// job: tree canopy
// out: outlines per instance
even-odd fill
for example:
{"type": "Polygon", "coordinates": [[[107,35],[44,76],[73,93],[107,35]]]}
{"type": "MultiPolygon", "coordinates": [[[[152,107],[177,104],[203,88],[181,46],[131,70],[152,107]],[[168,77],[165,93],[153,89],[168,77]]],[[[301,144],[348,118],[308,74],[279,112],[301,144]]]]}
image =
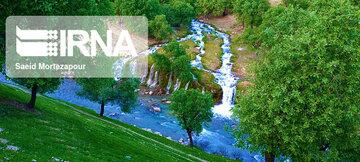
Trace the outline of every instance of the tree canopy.
{"type": "Polygon", "coordinates": [[[162,40],[168,38],[173,32],[173,30],[168,22],[167,23],[166,16],[164,15],[157,15],[154,20],[150,20],[149,23],[149,32],[157,39],[162,40]]]}
{"type": "Polygon", "coordinates": [[[85,78],[83,79],[75,79],[78,85],[82,86],[82,90],[76,94],[80,96],[88,99],[92,101],[97,102],[101,105],[100,116],[103,116],[104,112],[104,106],[108,103],[117,104],[121,104],[123,112],[130,112],[130,108],[137,100],[137,93],[134,91],[139,88],[140,82],[138,79],[127,78],[123,78],[123,79],[119,81],[115,81],[114,78],[85,78]]]}
{"type": "Polygon", "coordinates": [[[359,52],[360,30],[358,23],[360,14],[355,6],[350,5],[349,1],[331,1],[320,0],[312,2],[307,10],[291,7],[274,9],[266,13],[265,17],[271,17],[271,20],[266,20],[260,33],[263,46],[259,50],[259,60],[253,66],[254,77],[251,85],[245,94],[239,94],[236,108],[233,109],[235,118],[239,120],[239,129],[233,130],[238,146],[254,151],[260,151],[269,161],[276,157],[291,157],[293,161],[336,160],[345,160],[356,161],[360,154],[360,137],[357,133],[360,129],[359,122],[360,80],[359,76],[360,72],[359,52]]]}
{"type": "Polygon", "coordinates": [[[181,127],[186,130],[190,140],[190,145],[193,146],[192,135],[193,132],[198,135],[202,130],[203,125],[205,125],[210,122],[213,115],[211,109],[214,105],[213,103],[212,96],[208,91],[203,95],[199,89],[191,89],[189,90],[178,90],[173,93],[171,99],[172,103],[169,108],[173,113],[173,114],[178,120],[181,127]]]}
{"type": "Polygon", "coordinates": [[[255,0],[257,1],[251,0],[238,0],[234,3],[233,10],[233,11],[239,20],[243,21],[246,25],[250,25],[251,27],[260,25],[262,21],[262,17],[265,13],[270,7],[270,2],[269,4],[268,0],[255,0]]]}

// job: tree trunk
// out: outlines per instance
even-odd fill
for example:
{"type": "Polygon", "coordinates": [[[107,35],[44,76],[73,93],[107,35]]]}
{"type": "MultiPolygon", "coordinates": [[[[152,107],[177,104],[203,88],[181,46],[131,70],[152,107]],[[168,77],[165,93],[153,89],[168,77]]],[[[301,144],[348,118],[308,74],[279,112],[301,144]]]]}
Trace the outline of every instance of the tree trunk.
{"type": "Polygon", "coordinates": [[[104,112],[104,105],[105,107],[104,101],[101,101],[101,105],[100,116],[103,116],[104,112]]]}
{"type": "Polygon", "coordinates": [[[30,109],[34,109],[35,104],[36,100],[36,97],[38,86],[35,82],[32,87],[31,96],[31,98],[28,104],[28,108],[30,109]]]}
{"type": "Polygon", "coordinates": [[[191,132],[190,130],[187,130],[187,132],[190,142],[190,146],[193,147],[193,141],[192,137],[191,132]]]}
{"type": "Polygon", "coordinates": [[[265,156],[265,162],[274,162],[275,158],[273,154],[271,153],[266,153],[265,156]]]}

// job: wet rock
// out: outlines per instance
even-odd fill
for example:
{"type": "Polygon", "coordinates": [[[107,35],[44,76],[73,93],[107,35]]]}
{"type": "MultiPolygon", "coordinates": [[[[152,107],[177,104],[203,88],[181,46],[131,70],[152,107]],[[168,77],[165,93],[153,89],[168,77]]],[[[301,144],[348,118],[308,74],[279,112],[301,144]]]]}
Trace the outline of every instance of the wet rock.
{"type": "Polygon", "coordinates": [[[8,140],[0,138],[0,143],[4,144],[8,143],[8,140]]]}
{"type": "Polygon", "coordinates": [[[152,106],[151,105],[151,109],[155,112],[161,112],[161,111],[160,107],[152,106]]]}
{"type": "Polygon", "coordinates": [[[231,65],[231,63],[227,63],[227,65],[231,65]]]}
{"type": "Polygon", "coordinates": [[[18,147],[9,145],[9,146],[6,147],[7,150],[16,151],[20,150],[20,148],[18,147]]]}
{"type": "Polygon", "coordinates": [[[171,101],[165,101],[167,102],[163,102],[166,104],[171,104],[171,101]]]}
{"type": "Polygon", "coordinates": [[[164,98],[160,101],[165,102],[168,100],[165,98],[164,98]]]}
{"type": "Polygon", "coordinates": [[[117,113],[113,112],[108,115],[110,116],[115,116],[116,114],[117,113]]]}
{"type": "Polygon", "coordinates": [[[184,141],[184,140],[185,139],[181,138],[177,141],[182,144],[184,141]]]}
{"type": "Polygon", "coordinates": [[[172,140],[172,138],[170,137],[166,137],[167,139],[172,140]]]}
{"type": "Polygon", "coordinates": [[[154,132],[154,134],[156,134],[160,136],[161,136],[163,135],[159,132],[154,132]]]}
{"type": "Polygon", "coordinates": [[[155,92],[151,91],[150,90],[149,95],[153,95],[154,93],[155,92]]]}

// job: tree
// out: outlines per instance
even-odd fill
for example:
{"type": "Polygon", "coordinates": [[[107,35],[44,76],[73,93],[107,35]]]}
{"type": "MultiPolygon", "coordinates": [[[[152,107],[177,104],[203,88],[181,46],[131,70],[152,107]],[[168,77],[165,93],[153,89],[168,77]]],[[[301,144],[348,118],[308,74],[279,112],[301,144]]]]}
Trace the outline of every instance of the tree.
{"type": "Polygon", "coordinates": [[[245,94],[239,94],[237,104],[233,110],[235,118],[239,120],[239,129],[232,130],[237,141],[237,146],[247,148],[251,151],[258,151],[265,155],[266,161],[274,161],[274,157],[290,157],[294,161],[339,161],[343,160],[354,161],[360,156],[360,137],[357,133],[360,129],[359,123],[360,79],[359,45],[360,37],[360,26],[356,25],[360,17],[358,10],[347,1],[331,1],[319,0],[311,4],[308,11],[303,11],[299,18],[304,20],[295,20],[291,17],[286,16],[292,9],[286,8],[284,12],[274,19],[279,19],[264,31],[274,38],[280,38],[267,42],[267,48],[259,53],[259,61],[253,65],[255,77],[252,81],[253,85],[248,88],[245,94]],[[277,28],[281,27],[290,26],[286,31],[277,28]],[[286,20],[293,22],[288,24],[286,20]]]}
{"type": "Polygon", "coordinates": [[[231,1],[227,0],[199,0],[195,2],[195,6],[197,14],[197,15],[201,16],[202,15],[210,15],[210,14],[214,16],[225,16],[231,8],[231,1]]]}
{"type": "MultiPolygon", "coordinates": [[[[6,0],[1,4],[5,6],[1,9],[3,9],[1,13],[0,34],[1,38],[5,38],[5,20],[8,16],[17,15],[15,16],[24,15],[87,15],[108,15],[113,14],[113,10],[109,0],[103,0],[86,1],[80,0],[59,0],[37,1],[8,0],[6,0]]],[[[57,89],[61,82],[61,79],[49,78],[17,78],[12,80],[19,84],[27,87],[32,89],[32,95],[28,105],[30,109],[34,109],[36,98],[36,93],[38,92],[43,93],[52,92],[57,89]]],[[[5,58],[5,52],[3,56],[3,47],[6,46],[2,44],[5,42],[0,42],[2,51],[0,54],[0,65],[2,69],[1,63],[3,63],[5,58]]],[[[0,41],[4,41],[2,39],[0,41]]]]}
{"type": "Polygon", "coordinates": [[[178,57],[174,59],[171,65],[171,70],[174,71],[176,76],[183,82],[187,82],[193,79],[191,72],[191,68],[190,61],[187,55],[183,55],[183,56],[178,57]]]}
{"type": "Polygon", "coordinates": [[[196,16],[194,8],[188,3],[178,0],[176,0],[171,3],[172,13],[172,15],[167,15],[170,16],[170,23],[176,26],[178,26],[181,24],[185,25],[186,26],[190,26],[192,19],[196,16]]]}
{"type": "Polygon", "coordinates": [[[62,82],[62,80],[61,79],[45,78],[38,79],[34,79],[30,78],[32,79],[11,79],[15,82],[26,87],[31,89],[31,97],[29,102],[28,103],[28,108],[32,110],[34,109],[36,101],[36,97],[38,92],[43,94],[46,93],[51,93],[55,91],[62,82]]]}
{"type": "Polygon", "coordinates": [[[154,36],[155,38],[160,40],[168,38],[173,32],[173,30],[169,24],[168,23],[165,15],[157,15],[154,20],[150,20],[149,23],[149,30],[150,34],[154,36]]]}
{"type": "Polygon", "coordinates": [[[99,103],[101,107],[99,115],[103,116],[104,112],[104,108],[107,103],[117,103],[121,105],[123,112],[130,112],[130,108],[137,100],[137,95],[135,91],[139,86],[139,80],[135,80],[130,78],[125,78],[119,81],[116,81],[112,78],[88,78],[84,79],[75,79],[78,85],[82,86],[82,90],[76,93],[80,96],[99,103]]]}
{"type": "Polygon", "coordinates": [[[251,0],[237,0],[234,5],[234,9],[233,10],[239,20],[243,20],[244,23],[251,26],[251,27],[260,25],[262,21],[262,17],[265,13],[270,7],[270,2],[269,4],[268,0],[255,0],[257,1],[251,0]]]}
{"type": "Polygon", "coordinates": [[[309,0],[284,0],[283,2],[285,5],[286,6],[292,5],[295,6],[305,9],[306,9],[308,8],[310,4],[309,0]]]}
{"type": "Polygon", "coordinates": [[[157,0],[115,0],[114,5],[115,10],[115,14],[123,16],[145,16],[150,20],[155,20],[153,19],[157,16],[155,15],[161,15],[162,13],[162,7],[159,1],[157,0]]]}
{"type": "Polygon", "coordinates": [[[135,105],[137,102],[138,92],[137,94],[140,83],[141,83],[139,78],[123,78],[120,80],[120,84],[118,86],[118,101],[121,107],[121,110],[126,113],[130,113],[131,111],[131,107],[135,105]]]}
{"type": "Polygon", "coordinates": [[[196,89],[191,89],[189,90],[181,90],[175,91],[172,95],[171,99],[172,103],[169,108],[173,113],[179,122],[179,124],[182,128],[186,130],[189,137],[190,142],[190,146],[193,146],[192,134],[193,132],[198,135],[202,130],[203,123],[206,127],[208,121],[209,123],[213,115],[211,109],[214,105],[213,104],[212,95],[208,92],[202,94],[200,90],[196,89]]]}
{"type": "Polygon", "coordinates": [[[171,67],[171,63],[169,59],[166,55],[157,53],[156,51],[155,53],[151,55],[154,61],[155,65],[155,67],[156,71],[161,70],[166,71],[166,72],[170,71],[169,67],[171,67]]]}
{"type": "Polygon", "coordinates": [[[172,57],[176,57],[174,58],[179,57],[185,55],[186,55],[186,51],[184,47],[179,44],[179,41],[178,43],[175,39],[173,40],[167,45],[163,47],[166,53],[167,53],[172,57]]]}

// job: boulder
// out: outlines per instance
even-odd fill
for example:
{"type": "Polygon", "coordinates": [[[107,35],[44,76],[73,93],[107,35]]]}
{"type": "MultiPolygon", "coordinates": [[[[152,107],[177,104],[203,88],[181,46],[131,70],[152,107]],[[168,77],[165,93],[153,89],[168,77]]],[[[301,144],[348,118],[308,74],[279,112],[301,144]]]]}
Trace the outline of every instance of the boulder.
{"type": "Polygon", "coordinates": [[[160,136],[161,136],[163,135],[159,132],[154,132],[154,134],[156,134],[160,136]]]}
{"type": "Polygon", "coordinates": [[[154,93],[155,92],[151,91],[150,90],[149,95],[153,95],[154,93]]]}
{"type": "Polygon", "coordinates": [[[181,138],[177,141],[182,144],[184,141],[184,140],[185,139],[181,138]]]}
{"type": "Polygon", "coordinates": [[[167,104],[171,104],[171,101],[166,101],[163,103],[167,104]]]}
{"type": "Polygon", "coordinates": [[[160,107],[152,106],[151,109],[155,112],[161,112],[161,111],[160,107]]]}
{"type": "Polygon", "coordinates": [[[108,115],[110,116],[115,116],[116,114],[117,113],[113,112],[108,115]]]}

